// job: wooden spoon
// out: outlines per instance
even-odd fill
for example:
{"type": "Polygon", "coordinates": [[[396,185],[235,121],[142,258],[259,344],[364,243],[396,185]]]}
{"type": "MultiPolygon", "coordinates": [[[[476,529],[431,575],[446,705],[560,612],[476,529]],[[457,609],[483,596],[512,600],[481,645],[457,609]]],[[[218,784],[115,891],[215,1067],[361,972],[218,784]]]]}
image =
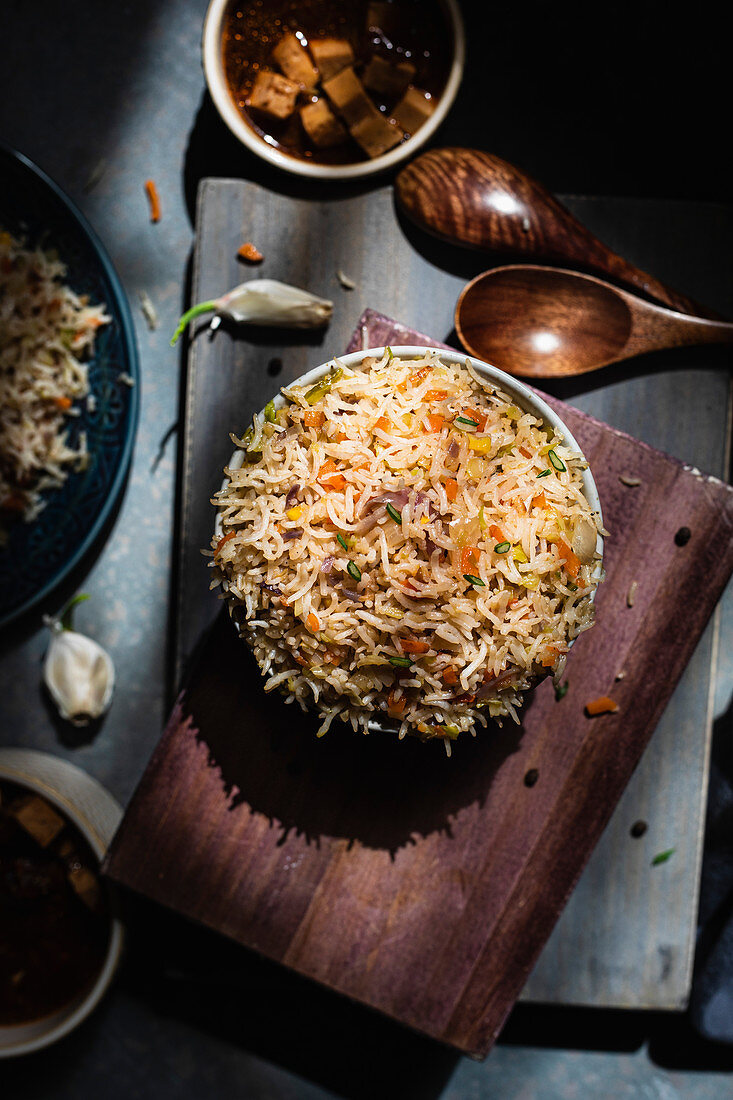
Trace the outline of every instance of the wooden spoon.
{"type": "Polygon", "coordinates": [[[559,269],[530,265],[511,265],[492,269],[478,276],[463,289],[455,309],[455,328],[466,351],[512,374],[540,378],[582,374],[641,353],[680,346],[706,344],[733,344],[733,324],[687,316],[648,302],[592,276],[559,269]]]}
{"type": "Polygon", "coordinates": [[[419,156],[399,173],[395,182],[396,198],[407,216],[421,228],[445,240],[492,252],[559,262],[565,266],[580,266],[610,277],[683,313],[717,317],[714,313],[666,286],[613,252],[593,235],[540,184],[511,164],[489,153],[458,147],[429,150],[419,156]]]}

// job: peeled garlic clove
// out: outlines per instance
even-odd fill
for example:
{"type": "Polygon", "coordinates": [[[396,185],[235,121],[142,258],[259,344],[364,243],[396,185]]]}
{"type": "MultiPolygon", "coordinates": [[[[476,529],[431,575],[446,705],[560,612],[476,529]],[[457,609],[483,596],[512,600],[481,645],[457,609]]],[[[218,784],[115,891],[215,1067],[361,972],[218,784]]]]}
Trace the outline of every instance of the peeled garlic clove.
{"type": "Polygon", "coordinates": [[[589,563],[594,557],[597,541],[597,529],[595,523],[583,516],[575,525],[572,537],[572,548],[573,552],[583,564],[589,563]]]}
{"type": "Polygon", "coordinates": [[[44,663],[43,674],[44,682],[62,717],[78,726],[82,726],[102,715],[109,706],[114,686],[115,675],[113,662],[105,650],[91,638],[68,629],[63,629],[59,622],[51,621],[52,638],[44,663]]]}

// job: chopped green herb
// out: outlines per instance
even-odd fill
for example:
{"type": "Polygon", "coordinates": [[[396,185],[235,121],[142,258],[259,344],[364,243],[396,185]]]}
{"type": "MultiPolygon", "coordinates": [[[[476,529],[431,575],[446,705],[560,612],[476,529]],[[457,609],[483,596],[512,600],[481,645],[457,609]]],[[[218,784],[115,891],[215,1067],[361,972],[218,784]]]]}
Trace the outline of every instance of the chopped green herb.
{"type": "Polygon", "coordinates": [[[565,472],[567,468],[561,459],[557,455],[553,448],[548,451],[548,456],[554,469],[561,472],[565,472]]]}
{"type": "Polygon", "coordinates": [[[349,548],[347,541],[341,533],[337,533],[337,540],[343,548],[344,550],[348,550],[349,548]]]}
{"type": "Polygon", "coordinates": [[[509,541],[505,541],[494,546],[495,553],[503,554],[507,553],[511,547],[511,543],[509,541]]]}
{"type": "Polygon", "coordinates": [[[572,583],[573,582],[568,582],[568,587],[571,591],[575,592],[578,591],[578,586],[572,583]]]}
{"type": "Polygon", "coordinates": [[[72,619],[74,610],[78,604],[89,599],[89,594],[85,593],[79,593],[69,600],[60,614],[58,619],[63,631],[73,631],[72,619]]]}
{"type": "Polygon", "coordinates": [[[459,727],[454,724],[445,723],[439,728],[444,731],[447,737],[452,740],[456,739],[460,733],[459,727]]]}
{"type": "Polygon", "coordinates": [[[656,866],[667,862],[676,851],[676,848],[670,848],[655,855],[651,862],[651,866],[656,866]]]}
{"type": "Polygon", "coordinates": [[[481,530],[485,530],[488,525],[485,518],[484,509],[483,504],[479,509],[478,517],[481,530]]]}
{"type": "Polygon", "coordinates": [[[392,351],[391,347],[387,346],[386,350],[388,354],[388,362],[389,362],[394,358],[394,354],[392,351]]]}
{"type": "Polygon", "coordinates": [[[475,586],[485,587],[485,582],[478,577],[468,574],[464,574],[464,578],[470,583],[475,586]]]}
{"type": "Polygon", "coordinates": [[[552,470],[549,468],[546,469],[537,474],[537,478],[542,478],[547,476],[551,474],[552,470]]]}
{"type": "Polygon", "coordinates": [[[306,403],[310,405],[314,405],[329,393],[333,383],[337,381],[343,376],[343,371],[341,367],[331,369],[328,375],[308,391],[305,396],[306,403]]]}
{"type": "Polygon", "coordinates": [[[472,428],[477,428],[479,423],[474,420],[463,416],[459,416],[455,418],[454,424],[458,424],[472,428]]]}
{"type": "Polygon", "coordinates": [[[347,570],[350,576],[357,581],[361,581],[362,575],[361,571],[354,561],[350,561],[347,566],[347,570]]]}
{"type": "Polygon", "coordinates": [[[276,423],[277,415],[274,400],[270,400],[265,407],[264,414],[265,421],[272,423],[276,423]]]}
{"type": "Polygon", "coordinates": [[[387,502],[386,509],[390,517],[396,522],[402,524],[402,517],[399,511],[395,508],[393,504],[387,502]]]}
{"type": "Polygon", "coordinates": [[[396,667],[403,668],[411,668],[413,663],[409,658],[405,657],[395,657],[391,656],[388,658],[390,663],[396,667]]]}
{"type": "Polygon", "coordinates": [[[567,681],[563,683],[555,685],[555,699],[559,702],[564,697],[568,690],[569,686],[567,681]]]}

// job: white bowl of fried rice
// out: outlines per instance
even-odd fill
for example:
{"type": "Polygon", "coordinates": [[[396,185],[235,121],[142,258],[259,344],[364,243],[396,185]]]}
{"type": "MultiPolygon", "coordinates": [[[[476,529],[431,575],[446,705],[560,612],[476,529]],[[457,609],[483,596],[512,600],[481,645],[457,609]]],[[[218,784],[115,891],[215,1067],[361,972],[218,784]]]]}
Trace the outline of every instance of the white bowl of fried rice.
{"type": "Polygon", "coordinates": [[[574,438],[555,412],[528,387],[495,368],[458,352],[405,346],[359,351],[324,363],[286,388],[257,416],[243,437],[231,436],[237,447],[213,502],[217,510],[211,555],[213,579],[262,671],[265,692],[275,690],[321,716],[320,737],[338,720],[366,733],[376,728],[443,742],[447,750],[458,736],[507,717],[517,722],[524,693],[546,675],[561,676],[573,640],[593,623],[594,595],[602,576],[602,510],[592,474],[574,438]]]}

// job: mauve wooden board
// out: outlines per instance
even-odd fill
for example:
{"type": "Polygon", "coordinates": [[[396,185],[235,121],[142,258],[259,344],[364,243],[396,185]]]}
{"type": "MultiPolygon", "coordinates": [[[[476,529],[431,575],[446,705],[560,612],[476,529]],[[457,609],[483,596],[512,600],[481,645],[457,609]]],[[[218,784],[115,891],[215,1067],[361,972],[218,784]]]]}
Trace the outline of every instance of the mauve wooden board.
{"type": "MultiPolygon", "coordinates": [[[[614,537],[608,544],[609,579],[599,595],[599,626],[579,641],[569,662],[570,692],[558,705],[548,684],[535,691],[520,730],[458,745],[451,762],[413,743],[395,746],[376,738],[312,741],[299,714],[271,700],[262,708],[262,693],[225,620],[218,622],[128,813],[109,862],[113,877],[429,1034],[476,1054],[485,1053],[522,985],[694,647],[730,569],[731,491],[633,440],[567,409],[568,424],[588,451],[614,537]],[[589,695],[610,689],[623,705],[619,715],[590,722],[581,713],[589,695]],[[694,531],[687,548],[675,547],[673,533],[684,522],[694,531]],[[631,491],[618,482],[618,472],[634,472],[644,484],[631,491]],[[541,779],[531,791],[522,781],[528,767],[538,767],[541,779]],[[641,582],[633,610],[624,603],[631,579],[641,582]],[[623,666],[628,676],[614,687],[613,674],[623,666]]],[[[334,214],[326,204],[303,203],[236,182],[207,181],[201,199],[193,297],[209,296],[227,283],[229,250],[259,227],[260,246],[278,259],[265,273],[333,293],[335,267],[369,278],[369,257],[354,250],[355,239],[380,241],[379,228],[391,223],[393,239],[382,237],[379,294],[386,278],[397,301],[414,276],[411,318],[427,309],[441,335],[446,333],[447,300],[461,276],[447,275],[397,229],[386,192],[344,200],[334,214]]],[[[268,391],[329,354],[297,342],[285,350],[280,338],[232,341],[222,333],[215,341],[195,340],[190,363],[183,504],[183,649],[190,652],[215,603],[195,600],[188,614],[186,585],[205,584],[187,563],[204,541],[211,514],[201,505],[201,480],[212,490],[230,447],[211,427],[241,428],[245,412],[261,406],[268,391]],[[276,352],[288,364],[275,384],[263,368],[276,352]]],[[[711,411],[707,443],[724,450],[727,381],[713,360],[708,371],[677,371],[677,392],[689,397],[685,413],[694,417],[701,388],[711,411]]],[[[699,735],[690,749],[700,801],[707,715],[698,709],[699,735]]],[[[696,887],[699,835],[686,846],[683,885],[696,887]]],[[[599,907],[586,913],[589,927],[602,927],[599,907]]],[[[648,896],[664,878],[646,872],[648,896]]],[[[703,654],[703,690],[709,679],[709,651],[703,654]]],[[[359,299],[342,291],[338,305],[359,299]]]]}

